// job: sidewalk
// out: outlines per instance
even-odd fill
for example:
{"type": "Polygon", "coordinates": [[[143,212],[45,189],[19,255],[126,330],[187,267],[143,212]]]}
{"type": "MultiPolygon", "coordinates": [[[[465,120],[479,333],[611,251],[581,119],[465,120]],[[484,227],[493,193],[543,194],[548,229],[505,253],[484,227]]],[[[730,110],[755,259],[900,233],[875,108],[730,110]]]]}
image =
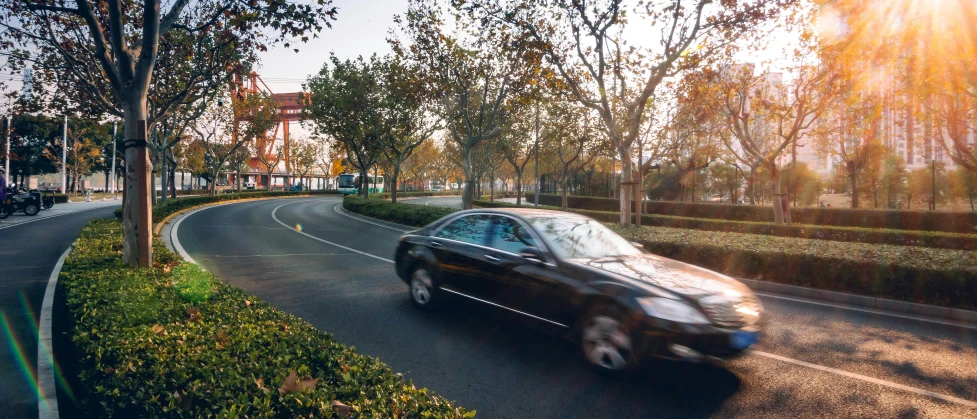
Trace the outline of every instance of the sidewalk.
{"type": "Polygon", "coordinates": [[[117,200],[107,199],[105,201],[97,200],[90,202],[74,202],[55,204],[50,210],[42,210],[37,216],[27,216],[20,212],[14,214],[3,220],[0,220],[0,229],[2,229],[22,224],[82,211],[100,208],[118,206],[122,205],[122,199],[117,200]]]}

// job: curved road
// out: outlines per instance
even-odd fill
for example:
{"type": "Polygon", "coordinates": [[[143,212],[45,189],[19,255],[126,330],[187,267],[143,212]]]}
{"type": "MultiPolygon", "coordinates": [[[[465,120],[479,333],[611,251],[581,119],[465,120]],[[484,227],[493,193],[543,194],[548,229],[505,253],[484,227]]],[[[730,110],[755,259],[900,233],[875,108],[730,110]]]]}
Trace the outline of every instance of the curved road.
{"type": "Polygon", "coordinates": [[[754,352],[735,361],[712,364],[655,363],[646,373],[624,382],[593,373],[578,360],[573,345],[474,302],[459,301],[432,313],[416,310],[409,301],[406,286],[396,277],[391,260],[400,231],[397,227],[340,213],[337,198],[271,200],[212,207],[184,217],[177,232],[178,241],[194,260],[226,280],[307,321],[367,355],[376,356],[423,387],[427,387],[488,418],[703,417],[901,417],[977,418],[977,329],[768,297],[762,297],[770,320],[763,339],[754,352]]]}

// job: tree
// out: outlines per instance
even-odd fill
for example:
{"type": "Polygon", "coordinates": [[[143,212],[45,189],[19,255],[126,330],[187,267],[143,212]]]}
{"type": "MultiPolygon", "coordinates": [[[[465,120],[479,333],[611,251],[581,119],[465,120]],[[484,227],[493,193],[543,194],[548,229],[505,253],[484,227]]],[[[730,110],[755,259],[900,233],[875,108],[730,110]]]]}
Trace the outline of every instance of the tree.
{"type": "Polygon", "coordinates": [[[210,103],[200,119],[195,120],[192,129],[196,135],[196,139],[203,148],[203,160],[207,171],[211,195],[215,195],[217,183],[221,171],[225,169],[230,158],[236,153],[239,148],[246,147],[248,143],[243,138],[233,135],[234,116],[231,108],[218,104],[210,103]]]}
{"type": "Polygon", "coordinates": [[[60,140],[62,128],[60,120],[43,115],[20,114],[11,119],[10,134],[11,145],[10,164],[10,171],[7,175],[10,182],[21,184],[27,184],[27,180],[18,180],[16,176],[19,172],[21,179],[27,179],[33,174],[53,173],[59,169],[46,157],[45,150],[49,144],[60,140]]]}
{"type": "Polygon", "coordinates": [[[931,209],[935,209],[938,204],[945,203],[949,197],[949,190],[948,177],[944,165],[937,162],[935,171],[936,181],[933,180],[934,172],[933,167],[925,167],[916,169],[911,171],[908,176],[907,189],[906,193],[907,197],[907,209],[909,209],[909,202],[916,202],[920,204],[924,202],[929,204],[931,209]],[[935,182],[935,194],[933,187],[935,182]]]}
{"type": "Polygon", "coordinates": [[[11,54],[6,65],[18,70],[29,64],[35,68],[35,91],[44,92],[43,83],[52,81],[84,110],[96,109],[125,118],[127,197],[123,211],[123,222],[126,236],[122,255],[129,265],[147,267],[152,265],[150,196],[141,196],[149,191],[149,170],[146,143],[149,128],[172,111],[178,103],[189,101],[228,80],[231,74],[254,60],[254,51],[266,49],[269,44],[300,37],[306,41],[310,32],[314,37],[337,11],[326,0],[315,4],[295,4],[280,0],[204,0],[189,8],[186,0],[173,1],[163,14],[160,1],[90,3],[86,0],[67,4],[13,0],[2,0],[0,4],[2,37],[6,42],[0,43],[0,49],[11,54]],[[154,84],[154,78],[168,81],[154,84]]]}
{"type": "Polygon", "coordinates": [[[279,166],[284,158],[285,145],[283,139],[280,145],[277,139],[272,139],[270,150],[264,148],[259,146],[255,143],[251,143],[251,148],[255,158],[260,164],[267,176],[266,191],[272,191],[273,187],[273,173],[278,170],[279,166]]]}
{"type": "Polygon", "coordinates": [[[367,197],[370,191],[366,184],[369,171],[377,162],[382,153],[382,136],[386,134],[383,108],[382,73],[385,63],[374,54],[368,61],[361,56],[354,60],[341,61],[334,55],[330,56],[331,63],[325,64],[319,73],[309,78],[304,86],[308,99],[302,115],[311,123],[314,133],[321,138],[330,138],[338,143],[336,149],[345,152],[347,161],[360,172],[360,195],[367,197]]]}
{"type": "Polygon", "coordinates": [[[508,112],[508,120],[495,141],[502,152],[507,162],[511,165],[515,179],[516,205],[522,205],[523,175],[527,165],[535,155],[539,138],[539,105],[537,98],[531,106],[516,106],[508,112]],[[530,138],[529,133],[535,133],[534,139],[530,138]]]}
{"type": "Polygon", "coordinates": [[[444,128],[440,125],[439,110],[434,107],[432,95],[424,90],[426,86],[421,81],[422,76],[416,67],[397,59],[390,59],[385,67],[384,78],[384,104],[386,116],[386,126],[380,138],[383,155],[392,169],[389,173],[390,193],[392,203],[397,203],[397,187],[403,164],[423,142],[428,140],[434,132],[444,128]]]}
{"type": "MultiPolygon", "coordinates": [[[[568,0],[559,0],[545,5],[532,0],[507,2],[499,0],[474,0],[467,3],[486,16],[504,21],[518,28],[540,45],[548,61],[568,87],[574,100],[598,113],[607,137],[617,152],[622,166],[622,184],[633,184],[633,148],[643,130],[646,109],[657,100],[655,92],[664,79],[697,66],[702,60],[754,28],[760,22],[773,17],[794,2],[790,0],[766,1],[762,0],[732,1],[693,0],[686,6],[672,2],[647,2],[636,8],[635,13],[643,13],[640,20],[662,30],[661,40],[655,47],[643,48],[627,44],[621,34],[627,23],[637,20],[626,16],[622,0],[608,0],[591,3],[568,0]]],[[[624,226],[631,223],[632,188],[623,188],[620,198],[620,221],[624,226]]]]}
{"type": "Polygon", "coordinates": [[[950,197],[964,199],[968,200],[972,211],[976,211],[974,202],[977,195],[977,176],[974,172],[970,171],[962,166],[951,173],[950,179],[950,197]]]}
{"type": "Polygon", "coordinates": [[[81,177],[91,174],[92,169],[102,155],[101,151],[102,145],[109,142],[104,128],[91,121],[73,120],[74,124],[70,124],[67,134],[68,145],[66,154],[67,160],[61,161],[63,143],[62,138],[54,137],[45,151],[46,157],[56,166],[64,164],[69,177],[69,185],[62,185],[66,194],[70,190],[76,197],[81,177]]]}
{"type": "Polygon", "coordinates": [[[429,91],[434,92],[439,101],[451,140],[458,144],[461,155],[461,168],[465,177],[465,188],[462,208],[472,209],[477,174],[473,167],[473,150],[481,143],[492,140],[500,135],[504,121],[503,113],[508,103],[532,81],[536,79],[540,56],[534,52],[535,43],[493,20],[482,19],[457,7],[453,8],[454,26],[451,34],[445,30],[441,6],[437,0],[411,0],[407,16],[395,18],[411,43],[407,46],[395,39],[391,40],[396,54],[405,60],[416,64],[425,76],[429,91]]]}
{"type": "Polygon", "coordinates": [[[419,181],[422,192],[424,189],[425,180],[428,171],[432,169],[438,157],[438,150],[433,140],[423,142],[419,145],[403,164],[404,168],[411,176],[416,185],[419,181]]]}
{"type": "Polygon", "coordinates": [[[300,182],[302,182],[302,188],[306,190],[309,189],[309,183],[306,179],[309,173],[313,171],[317,165],[317,151],[316,146],[312,143],[307,141],[303,142],[296,141],[295,147],[293,149],[292,160],[295,171],[300,177],[300,182]]]}

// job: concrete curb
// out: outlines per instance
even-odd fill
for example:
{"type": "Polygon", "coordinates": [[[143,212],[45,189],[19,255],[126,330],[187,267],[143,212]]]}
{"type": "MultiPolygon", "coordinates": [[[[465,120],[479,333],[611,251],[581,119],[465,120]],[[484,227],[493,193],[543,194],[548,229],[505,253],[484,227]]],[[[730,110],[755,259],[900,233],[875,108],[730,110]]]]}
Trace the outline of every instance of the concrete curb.
{"type": "Polygon", "coordinates": [[[880,298],[837,292],[821,290],[816,289],[741,278],[736,278],[757,292],[767,292],[816,300],[887,311],[956,321],[971,324],[977,324],[977,311],[966,310],[880,298]]]}

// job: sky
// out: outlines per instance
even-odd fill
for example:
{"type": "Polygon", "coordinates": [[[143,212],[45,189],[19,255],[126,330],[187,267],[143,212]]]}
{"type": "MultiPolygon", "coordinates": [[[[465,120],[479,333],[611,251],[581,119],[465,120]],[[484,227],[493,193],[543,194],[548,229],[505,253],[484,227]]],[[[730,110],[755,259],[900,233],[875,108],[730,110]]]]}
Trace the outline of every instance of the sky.
{"type": "Polygon", "coordinates": [[[404,14],[407,9],[407,0],[334,0],[333,4],[338,8],[337,20],[332,23],[332,29],[325,29],[318,39],[312,39],[307,43],[297,43],[300,52],[296,53],[290,48],[286,48],[280,45],[260,55],[262,63],[258,72],[274,93],[301,92],[301,84],[310,75],[318,72],[329,58],[330,52],[334,52],[340,59],[352,59],[359,55],[368,56],[374,53],[381,55],[392,51],[386,41],[388,29],[393,26],[393,18],[395,14],[404,14]]]}

